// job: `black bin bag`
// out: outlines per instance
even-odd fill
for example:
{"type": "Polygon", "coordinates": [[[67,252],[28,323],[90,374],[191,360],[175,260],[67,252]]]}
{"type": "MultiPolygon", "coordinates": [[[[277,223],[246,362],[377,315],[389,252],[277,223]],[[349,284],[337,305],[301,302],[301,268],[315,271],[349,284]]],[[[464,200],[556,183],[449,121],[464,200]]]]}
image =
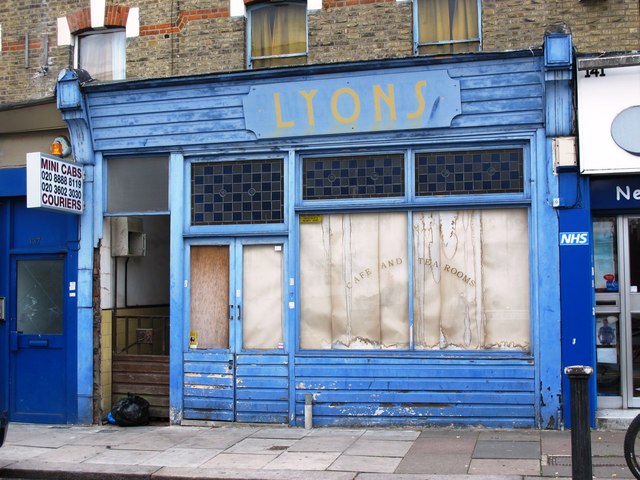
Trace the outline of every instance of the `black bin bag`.
{"type": "Polygon", "coordinates": [[[116,425],[123,426],[138,426],[147,425],[149,422],[149,402],[142,397],[129,393],[127,397],[119,400],[113,405],[108,420],[115,422],[116,425]]]}

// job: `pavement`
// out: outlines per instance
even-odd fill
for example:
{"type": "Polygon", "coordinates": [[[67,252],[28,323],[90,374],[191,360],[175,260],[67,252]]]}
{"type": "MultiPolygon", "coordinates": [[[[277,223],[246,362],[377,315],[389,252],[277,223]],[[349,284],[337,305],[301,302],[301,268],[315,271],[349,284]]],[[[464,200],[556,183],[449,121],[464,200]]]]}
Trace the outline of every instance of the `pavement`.
{"type": "MultiPolygon", "coordinates": [[[[389,428],[292,428],[284,426],[218,425],[121,427],[109,425],[82,426],[21,424],[11,423],[6,444],[0,450],[0,478],[71,479],[109,480],[118,479],[163,480],[186,479],[261,480],[519,480],[571,476],[571,431],[557,431],[520,429],[448,428],[395,429],[389,428]]],[[[595,478],[633,478],[623,459],[624,430],[593,430],[591,434],[593,474],[595,478]]]]}

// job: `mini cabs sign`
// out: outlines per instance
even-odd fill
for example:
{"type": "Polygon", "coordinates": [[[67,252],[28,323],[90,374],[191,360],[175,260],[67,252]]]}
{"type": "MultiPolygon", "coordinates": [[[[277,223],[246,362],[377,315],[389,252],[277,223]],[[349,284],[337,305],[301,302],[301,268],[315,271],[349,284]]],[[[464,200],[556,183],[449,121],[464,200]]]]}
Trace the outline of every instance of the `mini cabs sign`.
{"type": "Polygon", "coordinates": [[[27,153],[27,208],[42,208],[76,214],[83,214],[83,186],[84,172],[81,165],[71,162],[65,161],[53,156],[38,152],[27,153]]]}

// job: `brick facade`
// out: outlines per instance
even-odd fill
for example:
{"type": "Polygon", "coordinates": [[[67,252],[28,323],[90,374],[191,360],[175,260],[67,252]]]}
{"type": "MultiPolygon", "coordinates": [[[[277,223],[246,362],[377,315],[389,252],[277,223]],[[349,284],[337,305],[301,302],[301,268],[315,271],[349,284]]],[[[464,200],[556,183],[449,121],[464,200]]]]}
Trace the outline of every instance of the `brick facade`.
{"type": "MultiPolygon", "coordinates": [[[[129,7],[138,7],[140,14],[140,36],[127,39],[127,79],[161,77],[245,69],[246,63],[246,18],[229,16],[229,0],[185,0],[181,2],[142,0],[135,3],[125,0],[107,0],[105,26],[125,26],[129,7]]],[[[483,51],[515,50],[539,47],[546,29],[557,23],[564,23],[571,29],[577,50],[581,53],[640,50],[640,15],[638,2],[629,0],[483,0],[482,15],[483,51]]],[[[73,34],[90,29],[89,0],[50,0],[46,2],[32,2],[28,0],[3,0],[0,4],[0,24],[2,28],[2,51],[0,57],[3,81],[0,87],[0,104],[53,96],[57,73],[73,63],[73,46],[57,46],[57,17],[66,17],[73,34]]],[[[413,10],[411,1],[379,0],[324,0],[323,9],[309,12],[309,64],[407,57],[413,55],[413,10]]]]}

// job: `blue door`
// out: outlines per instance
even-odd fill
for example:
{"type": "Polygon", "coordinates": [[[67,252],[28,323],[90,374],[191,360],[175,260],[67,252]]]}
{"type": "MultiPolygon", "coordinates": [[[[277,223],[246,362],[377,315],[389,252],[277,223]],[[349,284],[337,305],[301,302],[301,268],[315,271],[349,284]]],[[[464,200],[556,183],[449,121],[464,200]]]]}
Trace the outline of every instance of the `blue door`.
{"type": "Polygon", "coordinates": [[[67,423],[67,366],[66,351],[67,309],[65,305],[65,254],[51,255],[22,255],[12,257],[12,285],[9,329],[10,357],[10,419],[19,422],[52,423],[67,423]]]}
{"type": "Polygon", "coordinates": [[[185,356],[185,380],[184,419],[190,419],[267,423],[287,423],[289,410],[289,378],[288,357],[285,342],[285,296],[285,238],[249,239],[240,238],[212,241],[194,241],[187,250],[190,268],[190,298],[189,317],[190,347],[185,356]]]}

